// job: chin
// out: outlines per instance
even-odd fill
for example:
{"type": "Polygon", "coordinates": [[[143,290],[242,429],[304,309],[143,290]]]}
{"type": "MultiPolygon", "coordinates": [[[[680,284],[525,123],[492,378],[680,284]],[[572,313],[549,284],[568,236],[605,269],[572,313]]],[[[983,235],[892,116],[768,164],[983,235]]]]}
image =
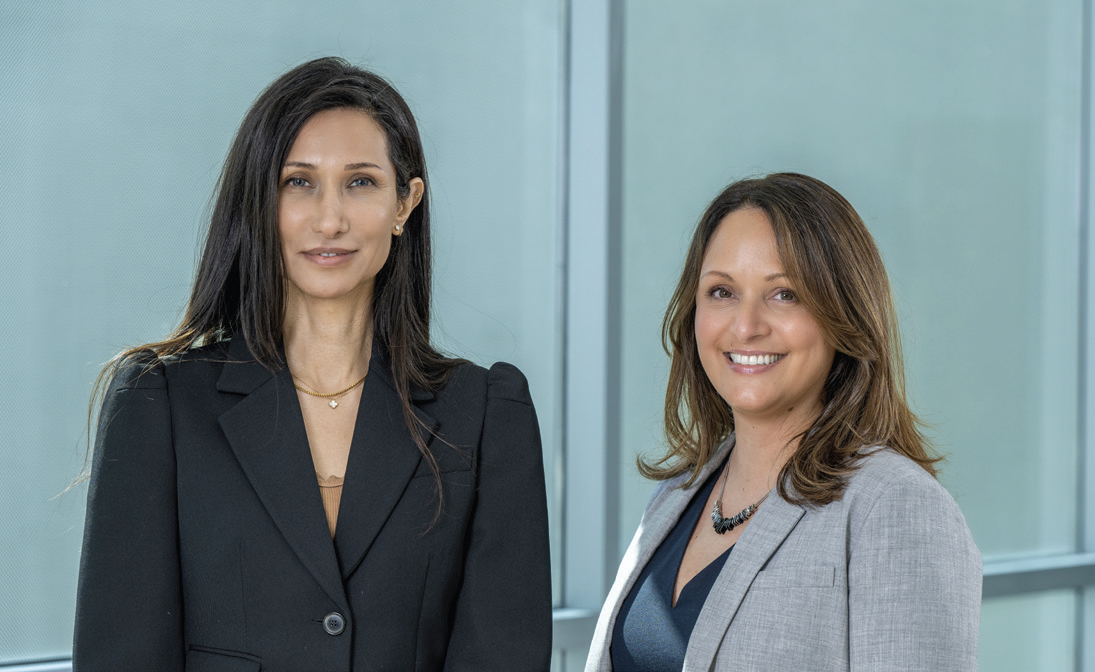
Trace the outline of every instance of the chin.
{"type": "Polygon", "coordinates": [[[737,414],[753,414],[764,413],[771,410],[771,405],[751,402],[727,402],[731,409],[732,413],[737,414]]]}
{"type": "Polygon", "coordinates": [[[772,399],[746,394],[739,394],[727,396],[721,395],[731,409],[734,414],[744,413],[753,415],[760,414],[766,414],[770,412],[778,406],[772,399]]]}
{"type": "Polygon", "coordinates": [[[758,407],[762,407],[769,402],[762,393],[756,390],[743,389],[743,386],[734,386],[730,389],[715,387],[721,398],[733,409],[746,410],[754,410],[758,407]]]}
{"type": "Polygon", "coordinates": [[[328,278],[313,282],[296,283],[290,280],[289,285],[294,288],[301,298],[307,300],[328,300],[341,298],[352,294],[361,289],[361,284],[350,284],[343,282],[339,282],[334,278],[328,278]]]}

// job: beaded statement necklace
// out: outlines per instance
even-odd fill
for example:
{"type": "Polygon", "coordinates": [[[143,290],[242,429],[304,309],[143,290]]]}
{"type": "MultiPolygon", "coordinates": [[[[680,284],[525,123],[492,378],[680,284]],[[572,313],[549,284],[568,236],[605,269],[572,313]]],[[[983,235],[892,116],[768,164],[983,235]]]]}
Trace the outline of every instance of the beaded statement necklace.
{"type": "Polygon", "coordinates": [[[748,506],[735,515],[729,518],[723,517],[720,504],[724,493],[729,470],[729,459],[727,459],[727,465],[719,495],[714,504],[711,516],[714,531],[720,535],[732,530],[748,521],[767,497],[768,492],[758,501],[748,506]]]}

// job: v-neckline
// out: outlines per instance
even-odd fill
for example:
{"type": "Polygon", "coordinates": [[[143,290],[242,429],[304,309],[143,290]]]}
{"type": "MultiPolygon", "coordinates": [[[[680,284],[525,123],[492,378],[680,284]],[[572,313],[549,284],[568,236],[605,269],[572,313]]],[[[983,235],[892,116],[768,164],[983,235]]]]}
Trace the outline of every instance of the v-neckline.
{"type": "MultiPolygon", "coordinates": [[[[714,565],[718,564],[720,573],[727,558],[735,546],[731,545],[720,555],[713,559],[698,572],[690,578],[686,584],[681,588],[680,593],[675,595],[670,608],[675,610],[684,595],[698,578],[707,573],[714,565]]],[[[680,557],[683,561],[683,550],[680,557]]],[[[679,571],[679,562],[678,564],[678,573],[679,571]]],[[[674,592],[675,590],[675,582],[674,584],[674,592]]]]}
{"type": "Polygon", "coordinates": [[[685,593],[699,576],[706,574],[717,562],[720,570],[736,543],[727,548],[692,576],[681,588],[678,594],[676,590],[677,577],[679,577],[682,563],[694,530],[704,515],[704,506],[718,481],[718,476],[722,469],[718,469],[708,477],[715,479],[706,484],[696,493],[693,500],[686,508],[685,516],[692,507],[696,506],[698,510],[695,516],[690,516],[687,540],[675,554],[674,563],[675,570],[670,595],[670,608],[675,610],[685,593]],[[704,502],[697,506],[696,500],[704,502]]]}

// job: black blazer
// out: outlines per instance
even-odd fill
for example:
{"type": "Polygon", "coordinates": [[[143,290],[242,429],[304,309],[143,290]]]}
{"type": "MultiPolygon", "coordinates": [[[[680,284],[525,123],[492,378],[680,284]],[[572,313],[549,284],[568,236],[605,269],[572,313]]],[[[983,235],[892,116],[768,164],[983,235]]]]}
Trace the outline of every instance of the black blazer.
{"type": "Polygon", "coordinates": [[[241,337],[175,358],[127,368],[112,383],[103,404],[92,470],[78,589],[74,649],[74,672],[179,671],[547,670],[550,656],[551,600],[546,502],[539,430],[523,374],[509,364],[459,366],[440,393],[411,392],[417,417],[435,433],[429,444],[442,472],[444,509],[432,528],[438,497],[433,475],[409,434],[385,355],[375,348],[356,419],[334,541],[328,530],[297,396],[288,369],[272,372],[252,360],[241,337]]]}

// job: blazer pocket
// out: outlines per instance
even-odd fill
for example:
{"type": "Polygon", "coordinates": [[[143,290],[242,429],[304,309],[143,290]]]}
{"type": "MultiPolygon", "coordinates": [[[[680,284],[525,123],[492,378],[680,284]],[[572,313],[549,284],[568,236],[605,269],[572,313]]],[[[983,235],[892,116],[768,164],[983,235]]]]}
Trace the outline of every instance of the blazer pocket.
{"type": "Polygon", "coordinates": [[[789,587],[804,587],[831,588],[835,586],[835,566],[805,566],[801,567],[791,566],[761,570],[756,576],[750,588],[754,590],[771,589],[781,589],[789,587]]]}
{"type": "Polygon", "coordinates": [[[261,659],[257,657],[246,653],[193,645],[187,650],[185,672],[261,672],[261,659]]]}

